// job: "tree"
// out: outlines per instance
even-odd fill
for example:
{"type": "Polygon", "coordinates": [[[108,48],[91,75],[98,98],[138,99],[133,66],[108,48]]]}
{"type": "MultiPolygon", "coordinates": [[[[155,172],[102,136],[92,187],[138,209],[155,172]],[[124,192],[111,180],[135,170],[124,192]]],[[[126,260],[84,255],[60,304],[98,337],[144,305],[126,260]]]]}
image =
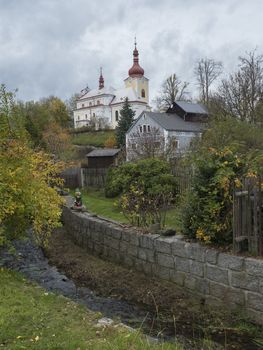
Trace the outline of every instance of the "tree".
{"type": "Polygon", "coordinates": [[[140,133],[139,131],[132,133],[131,137],[127,146],[128,147],[127,151],[129,154],[129,160],[136,159],[158,158],[167,160],[171,158],[175,157],[177,148],[177,142],[175,137],[170,137],[166,142],[164,135],[160,132],[159,128],[151,128],[151,133],[140,133]]]}
{"type": "Polygon", "coordinates": [[[34,231],[34,236],[39,243],[45,244],[52,229],[60,225],[60,219],[62,199],[57,193],[55,186],[61,184],[61,179],[57,176],[62,170],[62,163],[55,162],[50,156],[41,151],[37,152],[32,149],[29,144],[26,133],[19,124],[13,122],[22,119],[16,115],[17,109],[14,100],[14,94],[6,91],[5,87],[2,85],[0,91],[0,119],[1,123],[0,134],[0,236],[0,245],[4,244],[15,238],[23,237],[27,228],[33,227],[34,231]]]}
{"type": "Polygon", "coordinates": [[[116,134],[116,138],[118,146],[121,147],[125,146],[126,138],[126,133],[132,124],[134,120],[135,113],[131,108],[129,104],[128,98],[126,96],[124,103],[124,104],[120,112],[120,116],[117,127],[115,132],[116,134]]]}
{"type": "Polygon", "coordinates": [[[177,74],[173,74],[170,76],[163,82],[160,94],[160,96],[157,96],[155,102],[158,110],[162,111],[166,111],[176,100],[188,100],[189,98],[189,94],[186,90],[189,84],[190,83],[184,82],[183,82],[175,75],[177,74]]]}
{"type": "Polygon", "coordinates": [[[243,121],[247,121],[254,124],[261,115],[257,115],[257,104],[262,101],[263,93],[263,55],[256,55],[255,51],[248,53],[246,57],[239,57],[240,62],[238,71],[229,75],[229,78],[222,80],[221,84],[218,90],[218,93],[221,98],[221,100],[224,104],[224,108],[233,116],[238,118],[243,121]]]}
{"type": "Polygon", "coordinates": [[[70,117],[70,126],[73,127],[74,127],[74,111],[77,107],[77,99],[78,99],[80,95],[79,93],[74,93],[69,99],[65,101],[65,106],[66,104],[67,111],[70,117]]]}
{"type": "Polygon", "coordinates": [[[219,76],[222,72],[222,64],[220,61],[216,61],[212,59],[204,58],[206,59],[200,59],[196,64],[195,69],[194,67],[194,72],[198,85],[200,93],[200,98],[203,103],[208,106],[209,106],[210,93],[210,88],[213,83],[219,76]]]}

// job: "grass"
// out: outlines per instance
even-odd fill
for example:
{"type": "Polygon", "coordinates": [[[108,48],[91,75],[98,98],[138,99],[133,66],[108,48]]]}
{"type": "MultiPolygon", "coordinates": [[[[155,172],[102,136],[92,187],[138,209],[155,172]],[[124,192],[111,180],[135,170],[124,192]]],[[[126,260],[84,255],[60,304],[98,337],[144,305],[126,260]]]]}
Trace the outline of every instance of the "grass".
{"type": "Polygon", "coordinates": [[[107,139],[114,135],[114,130],[106,130],[102,131],[93,131],[78,134],[73,136],[72,139],[72,143],[76,145],[90,145],[96,147],[104,147],[104,144],[107,139]]]}
{"type": "Polygon", "coordinates": [[[105,328],[99,328],[95,327],[98,319],[101,315],[88,310],[83,306],[77,304],[64,297],[56,295],[52,293],[48,293],[43,289],[25,280],[21,275],[4,269],[0,269],[0,348],[10,350],[27,349],[42,350],[46,349],[59,350],[125,350],[129,349],[134,350],[149,349],[160,350],[176,350],[183,349],[178,345],[165,343],[157,345],[151,344],[137,332],[130,332],[123,327],[119,327],[109,326],[105,328]]]}
{"type": "MultiPolygon", "coordinates": [[[[83,202],[87,209],[96,214],[122,223],[128,223],[128,219],[125,217],[120,209],[117,205],[119,199],[113,198],[106,198],[103,191],[96,191],[88,189],[82,193],[82,198],[83,202]]],[[[177,208],[172,209],[168,210],[166,218],[166,227],[173,228],[180,232],[180,221],[179,212],[177,208]]]]}

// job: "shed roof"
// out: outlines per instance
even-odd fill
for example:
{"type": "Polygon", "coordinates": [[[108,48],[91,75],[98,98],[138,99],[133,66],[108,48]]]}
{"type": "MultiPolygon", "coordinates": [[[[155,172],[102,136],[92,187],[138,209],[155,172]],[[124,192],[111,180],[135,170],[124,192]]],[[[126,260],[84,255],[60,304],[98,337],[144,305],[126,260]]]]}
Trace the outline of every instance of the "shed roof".
{"type": "Polygon", "coordinates": [[[107,157],[114,156],[119,153],[120,149],[115,149],[106,148],[104,149],[97,149],[93,150],[86,155],[88,158],[91,157],[107,157]]]}
{"type": "Polygon", "coordinates": [[[198,103],[194,103],[183,101],[175,101],[175,105],[176,104],[181,108],[187,113],[204,114],[208,114],[208,112],[204,106],[202,104],[198,103]]]}

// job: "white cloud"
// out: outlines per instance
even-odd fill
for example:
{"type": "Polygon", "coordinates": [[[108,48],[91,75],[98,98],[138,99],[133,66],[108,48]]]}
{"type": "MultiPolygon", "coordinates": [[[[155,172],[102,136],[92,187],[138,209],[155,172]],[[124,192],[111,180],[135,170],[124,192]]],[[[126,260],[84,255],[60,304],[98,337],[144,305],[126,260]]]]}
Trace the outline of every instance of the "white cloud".
{"type": "Polygon", "coordinates": [[[140,57],[140,62],[145,71],[145,75],[150,79],[151,99],[155,95],[164,79],[174,72],[183,80],[192,81],[191,88],[195,88],[193,73],[194,64],[198,58],[209,57],[223,61],[227,73],[236,67],[238,56],[257,47],[259,53],[263,53],[263,38],[261,34],[261,15],[263,11],[263,2],[259,0],[220,0],[165,0],[161,1],[147,0],[108,1],[76,0],[19,0],[0,0],[0,82],[6,84],[9,89],[19,88],[18,96],[23,99],[36,99],[53,94],[65,99],[88,83],[92,88],[98,84],[99,66],[103,66],[106,85],[121,86],[132,63],[133,38],[136,33],[140,57]]]}

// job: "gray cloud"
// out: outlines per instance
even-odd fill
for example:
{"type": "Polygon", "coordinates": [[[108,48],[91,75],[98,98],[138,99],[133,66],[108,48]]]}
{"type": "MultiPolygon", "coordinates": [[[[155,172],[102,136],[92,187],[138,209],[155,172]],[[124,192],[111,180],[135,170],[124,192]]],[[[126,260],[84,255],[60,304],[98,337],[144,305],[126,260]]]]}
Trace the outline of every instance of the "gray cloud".
{"type": "Polygon", "coordinates": [[[260,54],[263,50],[263,39],[261,33],[261,16],[263,9],[263,2],[259,0],[221,0],[165,0],[161,2],[154,0],[115,0],[110,3],[106,0],[97,1],[87,0],[8,0],[0,0],[0,83],[5,83],[9,89],[19,88],[18,97],[27,100],[36,99],[53,94],[65,99],[88,84],[92,87],[97,86],[100,65],[102,65],[106,84],[118,87],[122,85],[122,80],[126,78],[128,70],[132,64],[133,37],[136,33],[140,55],[140,62],[145,70],[145,75],[150,79],[151,99],[155,95],[164,79],[174,72],[183,80],[192,81],[191,90],[195,89],[193,70],[196,60],[202,57],[209,57],[223,61],[226,72],[233,70],[237,63],[238,56],[257,47],[260,54]]]}

